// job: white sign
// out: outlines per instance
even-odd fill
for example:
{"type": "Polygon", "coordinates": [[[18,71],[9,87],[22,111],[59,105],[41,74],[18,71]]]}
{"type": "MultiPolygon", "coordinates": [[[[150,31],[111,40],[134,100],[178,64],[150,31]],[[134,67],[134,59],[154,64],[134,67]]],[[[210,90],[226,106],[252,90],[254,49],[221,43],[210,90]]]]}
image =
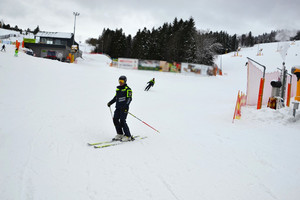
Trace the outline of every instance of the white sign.
{"type": "Polygon", "coordinates": [[[118,58],[118,66],[119,68],[134,69],[138,69],[138,59],[121,58],[120,58],[118,58]]]}

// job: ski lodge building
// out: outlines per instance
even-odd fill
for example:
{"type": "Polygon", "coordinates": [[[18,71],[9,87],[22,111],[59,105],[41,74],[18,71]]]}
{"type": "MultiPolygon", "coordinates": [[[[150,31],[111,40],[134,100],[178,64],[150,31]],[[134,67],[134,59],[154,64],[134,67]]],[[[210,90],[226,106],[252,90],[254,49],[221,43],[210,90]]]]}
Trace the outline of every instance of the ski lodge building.
{"type": "Polygon", "coordinates": [[[39,32],[35,35],[34,39],[25,39],[24,37],[24,46],[27,48],[32,50],[34,55],[37,57],[47,58],[52,59],[56,59],[62,61],[66,61],[68,60],[70,55],[74,55],[74,60],[78,57],[82,57],[82,51],[79,50],[79,46],[77,42],[74,41],[74,45],[73,46],[73,41],[74,37],[73,33],[51,32],[39,32]]]}

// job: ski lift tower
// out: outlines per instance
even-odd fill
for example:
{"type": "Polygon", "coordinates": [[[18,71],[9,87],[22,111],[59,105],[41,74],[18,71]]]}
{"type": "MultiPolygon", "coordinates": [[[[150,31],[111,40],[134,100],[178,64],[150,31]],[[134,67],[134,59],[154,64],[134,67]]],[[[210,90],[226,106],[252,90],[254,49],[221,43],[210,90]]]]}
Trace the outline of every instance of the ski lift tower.
{"type": "Polygon", "coordinates": [[[73,39],[73,44],[74,46],[75,35],[75,31],[76,21],[76,17],[80,15],[81,14],[77,12],[73,12],[74,17],[75,15],[74,26],[73,39]]]}

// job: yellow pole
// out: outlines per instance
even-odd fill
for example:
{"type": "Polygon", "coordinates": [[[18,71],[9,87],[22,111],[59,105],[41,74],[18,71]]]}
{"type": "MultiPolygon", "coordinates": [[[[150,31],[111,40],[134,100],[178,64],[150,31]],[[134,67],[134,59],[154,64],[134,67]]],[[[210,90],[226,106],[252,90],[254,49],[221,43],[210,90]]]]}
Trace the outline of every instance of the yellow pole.
{"type": "Polygon", "coordinates": [[[295,100],[300,101],[300,80],[298,80],[297,83],[297,89],[296,93],[295,100]]]}
{"type": "Polygon", "coordinates": [[[72,54],[71,57],[71,63],[75,62],[74,61],[74,54],[72,54]]]}

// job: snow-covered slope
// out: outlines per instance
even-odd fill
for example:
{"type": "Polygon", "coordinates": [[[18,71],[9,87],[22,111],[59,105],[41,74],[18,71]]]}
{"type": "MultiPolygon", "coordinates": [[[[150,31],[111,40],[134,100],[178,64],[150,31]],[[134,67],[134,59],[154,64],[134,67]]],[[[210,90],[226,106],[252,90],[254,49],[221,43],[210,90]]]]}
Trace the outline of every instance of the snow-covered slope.
{"type": "MultiPolygon", "coordinates": [[[[240,53],[243,57],[234,57],[230,54],[222,55],[222,66],[225,76],[204,77],[158,72],[127,70],[109,67],[107,56],[84,54],[84,60],[79,60],[77,64],[72,64],[32,57],[20,52],[18,57],[14,57],[14,46],[7,46],[7,52],[0,52],[0,199],[96,199],[132,199],[137,200],[164,199],[251,200],[269,200],[278,199],[298,200],[300,196],[300,155],[300,111],[294,119],[290,108],[275,110],[264,108],[259,111],[252,107],[243,107],[241,120],[232,121],[237,92],[246,88],[246,64],[248,56],[267,66],[281,67],[282,59],[276,50],[277,44],[262,44],[264,56],[256,57],[257,47],[243,49],[240,53]],[[119,75],[126,75],[134,96],[129,111],[161,132],[157,133],[129,115],[127,121],[133,135],[148,136],[146,139],[104,149],[97,149],[87,146],[87,142],[95,142],[109,140],[114,136],[115,132],[107,102],[114,97],[119,75]],[[148,92],[143,91],[145,84],[154,76],[157,84],[148,92]]],[[[290,47],[286,61],[288,69],[299,61],[298,57],[300,41],[290,47]]]]}

